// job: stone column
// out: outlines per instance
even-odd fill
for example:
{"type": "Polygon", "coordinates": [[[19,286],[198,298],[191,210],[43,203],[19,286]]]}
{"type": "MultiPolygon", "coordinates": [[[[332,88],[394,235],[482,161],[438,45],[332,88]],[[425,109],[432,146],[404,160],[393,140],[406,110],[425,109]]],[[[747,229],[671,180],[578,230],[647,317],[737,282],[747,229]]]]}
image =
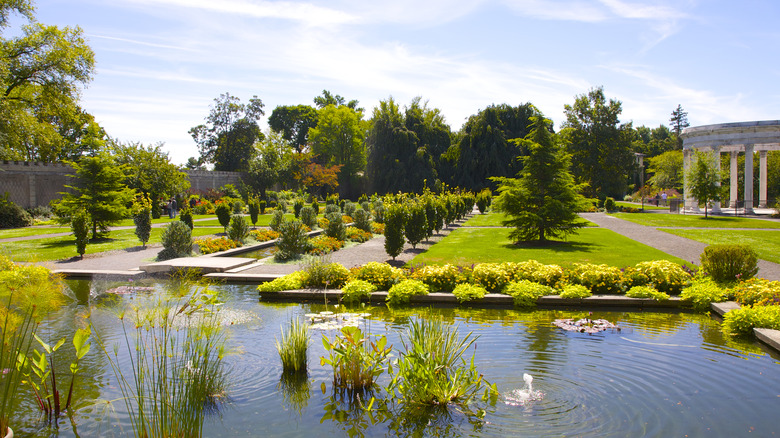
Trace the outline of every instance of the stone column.
{"type": "Polygon", "coordinates": [[[730,199],[729,208],[737,208],[738,192],[738,157],[739,151],[730,151],[730,199]]]}
{"type": "Polygon", "coordinates": [[[754,144],[746,144],[745,147],[744,191],[745,213],[748,214],[753,214],[753,166],[754,144]]]}
{"type": "MultiPolygon", "coordinates": [[[[712,149],[713,160],[714,160],[713,164],[719,176],[717,184],[718,188],[721,186],[721,182],[720,178],[721,172],[720,147],[721,146],[713,146],[712,149]]],[[[721,205],[720,200],[712,203],[712,213],[717,213],[715,214],[721,213],[721,205]]]]}
{"type": "Polygon", "coordinates": [[[759,197],[759,208],[767,208],[767,152],[768,151],[764,150],[759,151],[760,165],[760,174],[759,197]]]}
{"type": "Polygon", "coordinates": [[[690,149],[683,149],[684,167],[684,193],[683,197],[684,201],[684,210],[694,211],[698,210],[698,204],[690,194],[689,184],[687,175],[688,175],[691,163],[691,156],[694,150],[690,149]]]}

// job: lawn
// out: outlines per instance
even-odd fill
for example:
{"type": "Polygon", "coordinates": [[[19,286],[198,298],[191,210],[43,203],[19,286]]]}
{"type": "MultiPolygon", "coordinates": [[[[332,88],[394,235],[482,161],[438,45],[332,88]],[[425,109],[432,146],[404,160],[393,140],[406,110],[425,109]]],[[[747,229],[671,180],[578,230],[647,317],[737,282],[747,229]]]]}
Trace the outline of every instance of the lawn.
{"type": "MultiPolygon", "coordinates": [[[[211,217],[212,219],[202,221],[194,222],[195,227],[206,226],[221,226],[218,219],[214,216],[205,216],[207,217],[211,217]]],[[[256,226],[261,227],[265,227],[269,226],[272,216],[271,214],[266,214],[264,215],[259,215],[258,220],[256,226]]],[[[294,214],[288,213],[284,215],[286,222],[295,218],[294,214]]],[[[252,226],[250,218],[247,214],[244,217],[247,223],[252,226]]]]}
{"type": "MultiPolygon", "coordinates": [[[[485,214],[476,214],[461,225],[467,227],[502,227],[504,226],[502,222],[508,218],[505,214],[491,211],[485,214]]],[[[581,218],[577,220],[584,222],[586,227],[597,226],[589,221],[581,218]]]]}
{"type": "MultiPolygon", "coordinates": [[[[63,236],[4,243],[2,252],[16,262],[45,261],[66,259],[77,255],[75,244],[75,239],[71,236],[63,236]]],[[[116,230],[111,232],[108,238],[98,240],[98,242],[88,244],[86,253],[91,254],[105,251],[129,248],[141,246],[133,230],[116,230]]],[[[196,227],[193,231],[193,238],[222,232],[221,227],[217,228],[196,227]]],[[[152,228],[150,242],[159,244],[162,228],[152,228]]]]}
{"type": "MultiPolygon", "coordinates": [[[[669,210],[669,206],[657,206],[650,204],[648,200],[645,200],[644,207],[645,210],[669,210]]],[[[634,208],[638,208],[639,209],[643,208],[641,203],[633,203],[629,202],[617,201],[615,204],[618,206],[634,208]]]]}
{"type": "Polygon", "coordinates": [[[612,216],[623,219],[642,225],[657,227],[698,228],[749,228],[780,229],[780,221],[776,220],[750,219],[751,218],[717,216],[705,218],[699,215],[666,214],[648,213],[614,213],[612,216]]]}
{"type": "Polygon", "coordinates": [[[0,239],[20,237],[36,236],[40,235],[60,233],[71,231],[69,227],[30,227],[6,229],[0,230],[0,239]]]}
{"type": "Polygon", "coordinates": [[[780,231],[744,230],[730,230],[664,229],[662,231],[684,237],[704,243],[709,244],[744,244],[749,246],[755,250],[759,258],[768,261],[776,263],[780,263],[780,231]]]}
{"type": "Polygon", "coordinates": [[[642,261],[665,259],[682,264],[686,261],[632,240],[606,229],[598,228],[584,228],[574,235],[570,235],[567,241],[544,247],[524,246],[516,246],[508,238],[509,230],[497,228],[467,228],[463,227],[454,231],[427,251],[415,257],[409,264],[441,264],[450,263],[460,265],[470,265],[474,263],[513,261],[517,262],[533,259],[546,264],[555,264],[566,266],[576,262],[606,264],[620,267],[631,266],[642,261]]]}

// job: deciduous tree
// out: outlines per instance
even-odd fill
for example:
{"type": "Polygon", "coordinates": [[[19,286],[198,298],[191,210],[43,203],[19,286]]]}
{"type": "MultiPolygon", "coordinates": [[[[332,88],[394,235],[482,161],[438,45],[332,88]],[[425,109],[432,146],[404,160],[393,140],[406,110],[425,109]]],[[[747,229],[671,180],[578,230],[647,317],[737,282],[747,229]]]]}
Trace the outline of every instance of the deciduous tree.
{"type": "Polygon", "coordinates": [[[316,127],[318,119],[318,114],[316,109],[308,105],[298,105],[294,106],[277,106],[272,112],[268,119],[269,126],[273,131],[280,132],[283,138],[291,143],[298,153],[305,152],[308,141],[309,129],[316,127]]]}
{"type": "Polygon", "coordinates": [[[715,163],[716,157],[711,153],[696,151],[695,155],[685,176],[687,183],[689,194],[705,206],[705,218],[708,218],[708,203],[720,201],[721,195],[721,176],[715,163]]]}
{"type": "Polygon", "coordinates": [[[356,184],[358,173],[363,171],[366,165],[365,134],[366,130],[365,123],[362,119],[362,114],[346,106],[339,106],[329,105],[319,111],[319,119],[317,127],[310,130],[309,135],[313,153],[317,156],[318,163],[324,166],[338,165],[342,167],[339,173],[339,187],[343,197],[347,198],[354,194],[353,190],[356,184]]]}

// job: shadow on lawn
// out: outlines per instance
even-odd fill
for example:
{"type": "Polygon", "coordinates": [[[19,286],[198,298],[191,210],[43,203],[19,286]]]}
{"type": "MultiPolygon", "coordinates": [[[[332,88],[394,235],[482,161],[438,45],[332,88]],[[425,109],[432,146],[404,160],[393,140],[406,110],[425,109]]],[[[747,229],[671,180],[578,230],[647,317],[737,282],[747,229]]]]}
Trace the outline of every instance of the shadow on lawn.
{"type": "Polygon", "coordinates": [[[576,241],[566,241],[549,240],[545,241],[529,241],[505,244],[501,247],[511,250],[541,249],[559,253],[588,252],[595,251],[598,245],[593,243],[580,242],[576,241]]]}

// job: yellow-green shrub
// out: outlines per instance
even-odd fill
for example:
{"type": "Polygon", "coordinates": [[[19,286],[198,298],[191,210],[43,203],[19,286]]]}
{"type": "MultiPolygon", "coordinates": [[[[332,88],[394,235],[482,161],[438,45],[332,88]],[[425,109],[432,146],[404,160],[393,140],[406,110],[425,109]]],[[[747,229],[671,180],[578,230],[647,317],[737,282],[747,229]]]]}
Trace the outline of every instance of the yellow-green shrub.
{"type": "Polygon", "coordinates": [[[352,272],[355,279],[363,280],[373,284],[380,290],[389,290],[395,284],[405,279],[403,272],[399,269],[391,266],[385,263],[374,262],[370,262],[352,272]]]}
{"type": "Polygon", "coordinates": [[[342,302],[350,304],[357,303],[369,297],[371,293],[377,290],[376,286],[366,281],[360,280],[349,280],[342,288],[342,302]]]}
{"type": "Polygon", "coordinates": [[[467,268],[463,268],[450,264],[443,265],[429,265],[418,268],[414,268],[409,275],[409,278],[420,280],[428,286],[430,291],[438,292],[439,291],[453,291],[456,286],[461,283],[468,283],[470,276],[470,270],[467,268]]]}
{"type": "Polygon", "coordinates": [[[725,314],[722,327],[724,332],[731,335],[751,335],[753,328],[764,328],[780,330],[780,306],[771,305],[769,306],[748,306],[733,310],[725,314]]]}
{"type": "Polygon", "coordinates": [[[511,281],[511,277],[505,268],[509,266],[495,263],[482,263],[474,267],[472,274],[473,282],[483,287],[490,292],[498,293],[502,291],[507,284],[511,281]]]}
{"type": "Polygon", "coordinates": [[[726,301],[728,298],[728,292],[722,288],[710,277],[696,277],[689,286],[683,289],[680,298],[686,302],[690,302],[695,310],[705,312],[709,310],[711,303],[726,301]]]}
{"type": "Polygon", "coordinates": [[[258,286],[257,289],[260,293],[267,292],[275,292],[300,289],[304,288],[308,276],[302,271],[298,271],[275,279],[269,282],[263,283],[258,286]]]}
{"type": "Polygon", "coordinates": [[[603,264],[586,264],[574,263],[573,267],[568,273],[568,281],[573,284],[585,286],[594,294],[614,294],[622,292],[623,282],[622,272],[619,268],[603,264]]]}
{"type": "Polygon", "coordinates": [[[650,283],[659,291],[671,294],[679,294],[685,286],[690,283],[691,277],[679,264],[666,260],[654,260],[656,261],[641,262],[636,265],[636,269],[647,276],[650,283]]]}
{"type": "Polygon", "coordinates": [[[519,307],[532,307],[536,306],[538,299],[543,296],[554,294],[554,289],[549,286],[527,280],[521,280],[519,281],[510,283],[504,288],[504,293],[513,297],[514,304],[519,307]]]}
{"type": "Polygon", "coordinates": [[[743,305],[749,305],[756,304],[760,305],[775,304],[780,304],[780,281],[770,281],[765,279],[753,278],[740,283],[731,288],[730,292],[739,303],[743,305]]]}
{"type": "Polygon", "coordinates": [[[667,300],[671,297],[664,292],[660,292],[654,288],[649,286],[634,286],[626,292],[626,297],[637,298],[649,298],[653,299],[657,301],[662,301],[667,300]]]}
{"type": "Polygon", "coordinates": [[[400,282],[392,286],[388,292],[386,300],[390,305],[407,304],[410,300],[411,296],[418,295],[428,295],[428,288],[422,281],[408,279],[400,282]]]}
{"type": "Polygon", "coordinates": [[[586,298],[592,296],[591,291],[585,286],[577,284],[570,284],[565,286],[560,294],[560,297],[566,299],[581,299],[586,298]]]}
{"type": "Polygon", "coordinates": [[[552,264],[550,265],[545,265],[535,260],[528,260],[528,261],[512,264],[513,271],[511,273],[512,281],[528,280],[537,283],[552,287],[556,287],[564,276],[564,271],[560,266],[552,264]]]}

